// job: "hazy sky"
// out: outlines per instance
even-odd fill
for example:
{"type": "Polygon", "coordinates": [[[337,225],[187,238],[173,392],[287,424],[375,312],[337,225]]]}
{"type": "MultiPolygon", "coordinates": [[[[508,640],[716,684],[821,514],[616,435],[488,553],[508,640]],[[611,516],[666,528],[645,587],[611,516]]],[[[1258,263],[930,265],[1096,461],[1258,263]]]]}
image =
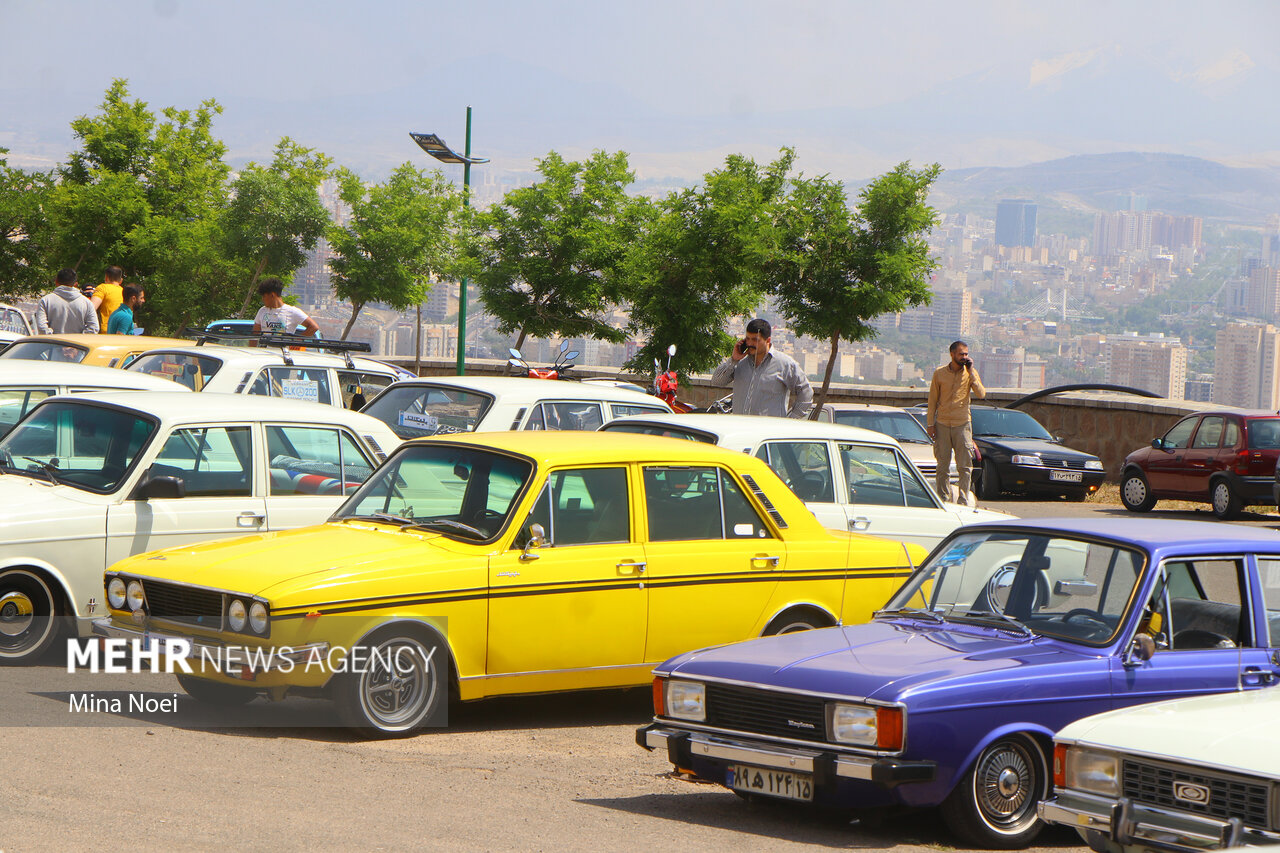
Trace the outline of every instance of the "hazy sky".
{"type": "MultiPolygon", "coordinates": [[[[285,132],[324,150],[385,152],[388,158],[410,156],[397,129],[437,130],[460,149],[463,108],[475,105],[477,149],[519,164],[550,149],[625,148],[654,170],[680,172],[683,160],[736,150],[773,152],[782,144],[798,144],[816,168],[874,169],[911,155],[949,161],[943,165],[996,165],[1115,145],[1237,157],[1269,157],[1280,145],[1233,141],[1231,127],[1202,126],[1178,140],[1156,120],[1178,110],[1181,90],[1193,95],[1188,108],[1249,97],[1244,86],[1280,80],[1280,4],[1272,2],[896,2],[657,0],[396,2],[119,0],[90,2],[0,0],[0,141],[17,161],[61,156],[71,142],[67,122],[93,110],[113,77],[127,77],[133,94],[155,106],[193,106],[211,96],[227,107],[216,128],[239,157],[260,156],[285,132]],[[1020,132],[1010,110],[1029,109],[1031,96],[1068,97],[1090,68],[1093,89],[1062,102],[1082,112],[1122,115],[1074,137],[1052,129],[1020,132]],[[934,102],[955,103],[960,91],[965,105],[941,126],[911,129],[896,117],[934,102]],[[984,130],[984,115],[1001,120],[984,130]]],[[[1269,101],[1249,121],[1278,130],[1269,101]]],[[[698,159],[696,172],[715,166],[698,159]]]]}

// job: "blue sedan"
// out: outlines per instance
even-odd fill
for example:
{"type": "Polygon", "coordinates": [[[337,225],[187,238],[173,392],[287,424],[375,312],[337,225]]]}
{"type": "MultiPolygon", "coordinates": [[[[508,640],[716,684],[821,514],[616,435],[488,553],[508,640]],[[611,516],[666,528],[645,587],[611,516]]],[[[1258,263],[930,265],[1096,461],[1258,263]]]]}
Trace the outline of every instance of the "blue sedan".
{"type": "Polygon", "coordinates": [[[655,721],[636,733],[641,747],[664,750],[677,769],[749,796],[774,797],[849,808],[938,807],[951,831],[976,847],[1015,849],[1029,845],[1041,828],[1035,806],[1050,793],[1053,733],[1071,721],[1106,710],[1176,697],[1271,687],[1280,679],[1280,535],[1276,531],[1201,523],[1143,520],[1045,519],[962,527],[941,543],[872,622],[785,635],[686,653],[655,669],[655,721]]]}

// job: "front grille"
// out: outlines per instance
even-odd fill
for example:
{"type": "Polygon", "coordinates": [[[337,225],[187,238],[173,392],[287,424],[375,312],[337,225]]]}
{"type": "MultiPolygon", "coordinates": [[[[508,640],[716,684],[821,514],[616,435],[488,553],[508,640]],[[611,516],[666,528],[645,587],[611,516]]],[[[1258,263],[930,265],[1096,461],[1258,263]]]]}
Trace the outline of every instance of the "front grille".
{"type": "Polygon", "coordinates": [[[222,621],[223,597],[221,593],[151,580],[143,581],[144,593],[151,617],[159,619],[220,630],[222,621]]]}
{"type": "Polygon", "coordinates": [[[1122,764],[1122,782],[1124,795],[1139,803],[1207,816],[1224,821],[1238,817],[1246,826],[1261,829],[1272,829],[1269,817],[1269,786],[1254,779],[1207,774],[1195,768],[1126,760],[1122,764]],[[1174,797],[1174,785],[1179,782],[1208,788],[1209,796],[1206,802],[1200,803],[1174,797]]]}
{"type": "Polygon", "coordinates": [[[1086,466],[1084,460],[1068,460],[1060,459],[1042,458],[1044,467],[1049,467],[1062,469],[1085,470],[1086,466]]]}
{"type": "Polygon", "coordinates": [[[818,697],[775,692],[751,688],[712,683],[706,683],[706,705],[707,723],[716,727],[745,732],[820,742],[826,742],[825,701],[818,697]]]}

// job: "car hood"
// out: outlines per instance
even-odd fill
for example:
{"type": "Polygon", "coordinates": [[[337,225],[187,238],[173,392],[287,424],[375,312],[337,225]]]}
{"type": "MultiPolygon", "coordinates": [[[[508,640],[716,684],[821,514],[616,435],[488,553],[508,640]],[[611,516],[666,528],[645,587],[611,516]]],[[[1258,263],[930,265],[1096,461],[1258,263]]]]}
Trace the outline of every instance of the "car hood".
{"type": "Polygon", "coordinates": [[[462,586],[470,587],[487,577],[487,562],[482,548],[463,546],[434,531],[401,532],[393,525],[350,522],[330,522],[323,525],[165,549],[130,557],[112,566],[113,571],[256,595],[269,599],[274,608],[347,600],[368,595],[374,585],[381,596],[456,589],[460,580],[448,576],[460,572],[468,576],[462,586]]]}
{"type": "MultiPolygon", "coordinates": [[[[1067,664],[1098,655],[1073,652],[1055,642],[1037,638],[1012,637],[1001,632],[969,626],[932,625],[897,619],[879,619],[867,624],[799,632],[691,652],[668,661],[657,669],[673,675],[733,680],[781,690],[800,690],[888,701],[901,701],[913,695],[915,707],[944,707],[952,701],[964,701],[966,697],[947,698],[947,684],[963,679],[998,685],[1010,701],[1016,701],[1028,692],[1027,667],[1067,664]]],[[[1054,682],[1036,678],[1035,697],[1040,700],[1052,699],[1054,682]]]]}
{"type": "Polygon", "coordinates": [[[983,435],[975,437],[975,441],[1007,450],[1010,454],[1035,454],[1069,460],[1085,460],[1098,458],[1096,456],[1052,442],[1040,439],[983,435]]]}
{"type": "Polygon", "coordinates": [[[1070,724],[1059,733],[1060,738],[1120,751],[1139,753],[1181,763],[1249,772],[1276,778],[1280,760],[1280,731],[1275,722],[1280,713],[1280,690],[1264,689],[1236,693],[1211,695],[1150,704],[1091,716],[1070,724]]]}
{"type": "Polygon", "coordinates": [[[0,507],[4,508],[0,526],[9,527],[13,532],[3,537],[7,542],[18,538],[27,541],[61,538],[68,534],[62,526],[67,519],[84,519],[102,535],[106,530],[101,516],[109,497],[87,492],[69,485],[55,485],[40,476],[30,477],[22,475],[0,474],[0,507]]]}

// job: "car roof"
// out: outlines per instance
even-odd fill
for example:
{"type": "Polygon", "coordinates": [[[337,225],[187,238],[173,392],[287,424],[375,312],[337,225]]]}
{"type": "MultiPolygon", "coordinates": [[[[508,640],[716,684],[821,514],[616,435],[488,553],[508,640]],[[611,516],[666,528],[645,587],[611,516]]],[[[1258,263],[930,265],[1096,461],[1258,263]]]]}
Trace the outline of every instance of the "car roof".
{"type": "Polygon", "coordinates": [[[897,445],[896,441],[883,433],[846,425],[780,417],[722,414],[686,414],[656,415],[642,414],[622,417],[610,422],[615,428],[609,429],[609,423],[600,429],[606,432],[617,432],[617,426],[632,423],[643,423],[695,430],[714,436],[719,444],[732,447],[738,447],[769,439],[805,438],[814,440],[839,439],[885,445],[897,445]]]}
{"type": "Polygon", "coordinates": [[[117,350],[125,352],[166,347],[193,347],[195,342],[174,338],[138,335],[80,334],[38,334],[21,337],[15,343],[31,341],[61,343],[83,347],[93,350],[117,350]]]}
{"type": "Polygon", "coordinates": [[[567,399],[602,400],[643,404],[669,410],[668,405],[655,396],[633,390],[595,383],[513,377],[475,376],[435,376],[401,380],[387,389],[418,385],[427,386],[444,386],[475,390],[507,400],[567,399]]]}
{"type": "Polygon", "coordinates": [[[50,362],[16,359],[0,359],[0,386],[27,386],[50,384],[91,387],[172,390],[175,384],[169,379],[107,367],[65,362],[50,362]]]}
{"type": "Polygon", "coordinates": [[[825,405],[835,411],[858,411],[885,412],[905,415],[910,417],[910,414],[902,407],[874,404],[847,402],[825,403],[825,405]]]}
{"type": "MultiPolygon", "coordinates": [[[[148,356],[170,353],[189,356],[203,355],[221,360],[228,365],[286,365],[281,349],[277,347],[236,347],[213,344],[196,345],[190,341],[186,346],[157,348],[148,352],[148,356]]],[[[290,349],[287,354],[296,367],[333,367],[346,370],[346,359],[339,355],[290,349]]],[[[398,373],[394,367],[369,358],[353,355],[352,360],[357,369],[373,369],[390,374],[398,373]]]]}
{"type": "Polygon", "coordinates": [[[1257,549],[1258,545],[1267,545],[1280,554],[1280,530],[1233,525],[1216,522],[1185,521],[1143,518],[1103,518],[1089,517],[1026,518],[1005,522],[967,526],[964,531],[980,528],[1040,529],[1108,539],[1133,545],[1152,552],[1185,550],[1191,548],[1207,553],[1228,555],[1257,549]]]}
{"type": "Polygon", "coordinates": [[[201,422],[279,420],[342,424],[361,431],[376,427],[380,434],[388,428],[384,423],[372,417],[338,407],[309,402],[262,396],[211,392],[197,394],[167,390],[139,394],[127,391],[99,391],[58,398],[65,402],[100,403],[147,413],[159,418],[164,424],[201,422]]]}

